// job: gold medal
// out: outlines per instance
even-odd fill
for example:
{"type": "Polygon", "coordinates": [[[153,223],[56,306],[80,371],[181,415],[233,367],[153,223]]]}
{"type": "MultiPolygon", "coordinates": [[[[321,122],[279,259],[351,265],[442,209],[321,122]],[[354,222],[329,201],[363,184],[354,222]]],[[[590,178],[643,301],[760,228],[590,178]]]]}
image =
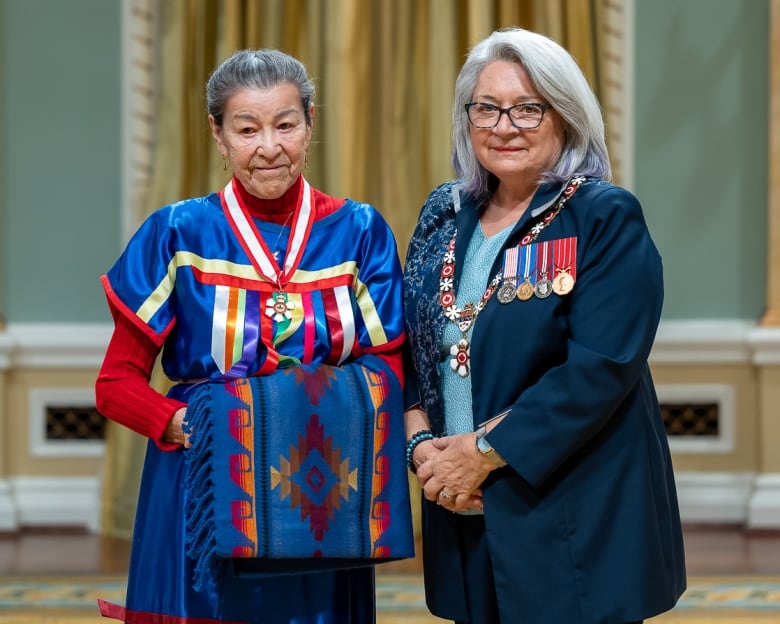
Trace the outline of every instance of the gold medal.
{"type": "Polygon", "coordinates": [[[561,296],[569,293],[574,288],[576,269],[576,249],[577,237],[569,237],[564,239],[560,239],[555,242],[555,277],[553,280],[553,292],[561,296]]]}
{"type": "Polygon", "coordinates": [[[574,279],[568,271],[561,269],[554,279],[552,285],[552,291],[559,295],[564,295],[569,293],[573,289],[574,283],[574,279]]]}
{"type": "Polygon", "coordinates": [[[519,300],[526,301],[532,298],[534,294],[534,287],[528,279],[527,279],[518,286],[516,295],[519,300]]]}

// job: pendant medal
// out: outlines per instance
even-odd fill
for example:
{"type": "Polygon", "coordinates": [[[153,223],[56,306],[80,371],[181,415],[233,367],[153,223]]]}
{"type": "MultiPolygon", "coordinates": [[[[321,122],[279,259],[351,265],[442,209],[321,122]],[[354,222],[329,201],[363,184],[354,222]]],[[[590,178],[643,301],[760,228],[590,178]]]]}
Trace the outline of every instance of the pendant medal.
{"type": "Polygon", "coordinates": [[[555,293],[559,295],[564,295],[570,293],[574,285],[574,280],[570,273],[566,270],[560,270],[560,271],[553,281],[552,288],[555,293]]]}
{"type": "Polygon", "coordinates": [[[511,302],[515,297],[516,293],[516,289],[514,285],[506,280],[498,290],[496,296],[499,302],[503,304],[507,304],[511,302]]]}
{"type": "Polygon", "coordinates": [[[271,297],[266,300],[266,307],[265,314],[278,323],[280,323],[286,320],[290,320],[292,316],[291,311],[295,307],[295,303],[288,300],[287,293],[280,291],[276,291],[271,297]]]}
{"type": "Polygon", "coordinates": [[[450,353],[453,356],[450,361],[450,366],[460,377],[464,378],[469,375],[470,347],[469,341],[464,337],[456,344],[451,346],[450,353]]]}
{"type": "Polygon", "coordinates": [[[475,319],[477,314],[476,308],[474,304],[470,302],[465,305],[461,311],[459,316],[456,322],[458,327],[462,333],[467,332],[475,319]]]}
{"type": "Polygon", "coordinates": [[[555,269],[555,276],[553,280],[553,291],[558,295],[565,295],[572,291],[576,280],[575,276],[576,272],[576,248],[577,240],[575,236],[563,239],[559,239],[556,243],[555,258],[556,256],[555,269]]]}
{"type": "Polygon", "coordinates": [[[526,301],[532,298],[534,294],[534,287],[528,279],[524,280],[517,289],[516,295],[519,300],[526,301]]]}
{"type": "Polygon", "coordinates": [[[542,299],[549,297],[553,290],[553,286],[549,279],[543,277],[538,280],[534,288],[534,292],[537,297],[542,299]]]}

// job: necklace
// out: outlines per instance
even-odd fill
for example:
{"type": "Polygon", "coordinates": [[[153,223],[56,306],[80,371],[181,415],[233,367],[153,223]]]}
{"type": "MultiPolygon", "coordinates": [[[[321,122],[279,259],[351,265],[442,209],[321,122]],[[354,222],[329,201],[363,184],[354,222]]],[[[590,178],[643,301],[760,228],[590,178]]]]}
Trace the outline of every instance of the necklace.
{"type": "Polygon", "coordinates": [[[456,231],[449,243],[440,275],[440,292],[439,301],[447,318],[456,324],[461,333],[462,338],[450,348],[451,361],[450,366],[460,377],[468,377],[470,368],[470,343],[467,337],[468,332],[502,280],[500,272],[494,277],[477,303],[468,302],[461,309],[457,304],[454,292],[455,256],[456,231]]]}
{"type": "Polygon", "coordinates": [[[295,211],[294,210],[289,213],[284,222],[281,226],[279,233],[273,246],[272,256],[278,265],[280,252],[279,246],[279,242],[284,231],[284,229],[289,223],[291,218],[295,211]]]}
{"type": "MultiPolygon", "coordinates": [[[[492,279],[478,303],[468,302],[462,308],[457,305],[454,289],[456,231],[448,244],[440,274],[439,294],[439,302],[447,319],[455,323],[460,331],[462,338],[450,348],[450,368],[463,378],[468,377],[470,373],[470,342],[467,336],[468,331],[472,328],[479,314],[483,310],[503,279],[503,269],[492,279]]],[[[578,176],[569,181],[561,195],[552,207],[543,214],[521,241],[519,247],[527,246],[536,239],[539,235],[553,220],[584,181],[584,177],[578,176]]]]}

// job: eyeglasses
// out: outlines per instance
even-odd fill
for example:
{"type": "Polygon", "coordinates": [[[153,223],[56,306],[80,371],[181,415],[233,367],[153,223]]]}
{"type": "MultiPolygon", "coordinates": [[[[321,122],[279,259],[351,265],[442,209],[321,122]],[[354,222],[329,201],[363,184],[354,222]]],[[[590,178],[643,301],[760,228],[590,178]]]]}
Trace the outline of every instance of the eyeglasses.
{"type": "Polygon", "coordinates": [[[471,124],[478,128],[491,129],[498,125],[502,115],[506,113],[512,125],[518,129],[535,129],[541,124],[545,112],[553,108],[550,104],[527,102],[504,108],[485,102],[471,102],[464,105],[471,124]]]}

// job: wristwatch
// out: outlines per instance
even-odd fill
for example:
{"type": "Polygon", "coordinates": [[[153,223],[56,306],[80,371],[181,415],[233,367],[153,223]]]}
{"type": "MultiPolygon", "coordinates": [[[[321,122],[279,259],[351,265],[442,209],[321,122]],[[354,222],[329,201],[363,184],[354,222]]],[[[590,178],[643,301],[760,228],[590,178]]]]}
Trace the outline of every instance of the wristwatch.
{"type": "Polygon", "coordinates": [[[507,465],[506,460],[496,451],[485,437],[487,432],[485,427],[483,426],[477,429],[476,446],[479,452],[492,460],[497,467],[502,467],[507,465]]]}

